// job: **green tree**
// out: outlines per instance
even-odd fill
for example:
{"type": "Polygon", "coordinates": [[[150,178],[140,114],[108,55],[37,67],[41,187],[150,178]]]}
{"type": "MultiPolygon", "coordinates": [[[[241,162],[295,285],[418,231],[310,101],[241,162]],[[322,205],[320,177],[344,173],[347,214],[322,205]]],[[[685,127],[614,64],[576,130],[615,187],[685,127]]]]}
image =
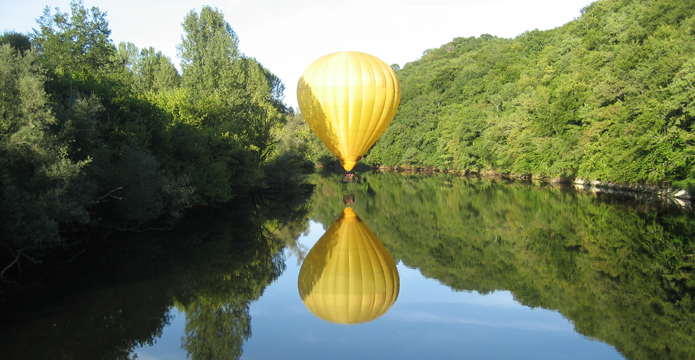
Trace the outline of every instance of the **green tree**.
{"type": "Polygon", "coordinates": [[[197,110],[194,116],[194,125],[213,129],[221,134],[229,133],[234,140],[255,153],[259,164],[266,158],[274,141],[272,131],[282,117],[272,101],[279,99],[282,88],[275,77],[267,71],[254,59],[243,56],[238,49],[238,38],[220,11],[204,6],[199,14],[192,10],[185,18],[183,24],[184,35],[178,49],[183,73],[182,84],[188,98],[197,110]]]}
{"type": "Polygon", "coordinates": [[[219,11],[204,7],[199,16],[193,10],[184,20],[184,35],[181,47],[184,74],[179,75],[171,60],[151,47],[140,50],[131,43],[112,44],[106,13],[95,7],[87,10],[81,0],[73,0],[69,12],[46,9],[31,37],[14,33],[4,33],[0,38],[3,48],[1,154],[3,200],[14,205],[3,208],[3,239],[13,243],[9,262],[15,263],[18,245],[61,243],[58,228],[67,229],[98,219],[97,224],[123,230],[171,227],[189,207],[223,204],[246,192],[276,186],[295,186],[299,178],[291,169],[306,169],[305,152],[286,148],[280,153],[274,150],[290,110],[282,103],[284,86],[278,78],[254,59],[243,56],[237,48],[238,39],[219,11]],[[272,179],[263,171],[272,171],[272,179]]]}
{"type": "Polygon", "coordinates": [[[163,218],[175,221],[184,209],[194,203],[186,174],[175,174],[161,164],[171,151],[170,136],[167,127],[171,119],[143,94],[154,88],[170,88],[177,85],[176,70],[166,57],[148,50],[141,54],[135,46],[124,46],[120,53],[109,38],[110,33],[105,13],[94,7],[87,11],[81,1],[72,1],[70,14],[58,11],[53,15],[47,7],[38,22],[41,28],[35,30],[33,39],[43,64],[48,68],[49,79],[47,87],[51,92],[52,108],[57,120],[54,130],[61,142],[67,145],[68,156],[75,161],[92,160],[84,169],[96,193],[94,212],[102,219],[102,224],[130,229],[140,228],[144,223],[163,218]]]}
{"type": "Polygon", "coordinates": [[[32,46],[30,37],[24,34],[19,33],[12,31],[5,31],[0,37],[0,45],[9,44],[15,49],[23,53],[31,48],[32,46]]]}
{"type": "Polygon", "coordinates": [[[0,209],[0,240],[14,254],[16,260],[22,252],[40,251],[63,244],[59,233],[60,223],[89,223],[91,218],[86,208],[93,203],[93,191],[84,180],[83,168],[90,162],[89,158],[82,161],[72,161],[68,156],[67,144],[60,142],[51,129],[57,122],[50,110],[47,95],[44,90],[45,71],[39,64],[36,52],[31,49],[21,53],[8,44],[0,45],[0,201],[3,205],[0,209]]]}
{"type": "Polygon", "coordinates": [[[134,82],[139,92],[146,93],[152,91],[156,92],[174,89],[180,85],[180,75],[171,60],[160,51],[156,51],[153,47],[145,48],[139,50],[133,43],[127,42],[121,42],[118,46],[118,56],[120,60],[132,73],[134,77],[134,82]]]}
{"type": "Polygon", "coordinates": [[[165,161],[167,168],[186,175],[205,201],[211,203],[223,203],[250,189],[266,187],[268,183],[263,180],[262,166],[274,152],[274,145],[277,141],[278,129],[285,122],[284,107],[281,101],[284,87],[277,77],[264,68],[254,59],[243,56],[237,47],[238,39],[220,11],[204,6],[199,14],[193,11],[186,15],[183,24],[184,35],[178,48],[182,63],[181,87],[155,95],[151,98],[162,109],[172,117],[171,138],[171,156],[165,161]]]}
{"type": "Polygon", "coordinates": [[[238,48],[238,38],[221,12],[208,6],[203,6],[200,14],[192,10],[187,14],[182,25],[184,32],[181,44],[177,47],[183,73],[184,73],[183,86],[193,91],[196,101],[214,95],[217,91],[240,92],[243,79],[239,64],[243,58],[238,48]]]}
{"type": "Polygon", "coordinates": [[[106,19],[106,13],[102,12],[96,7],[86,10],[82,0],[75,0],[70,3],[71,14],[61,12],[57,8],[55,14],[51,13],[50,7],[46,7],[43,14],[37,21],[39,29],[34,30],[32,41],[41,56],[41,60],[49,70],[59,76],[63,75],[78,81],[96,81],[96,75],[113,69],[116,49],[109,37],[111,32],[106,19]]]}
{"type": "Polygon", "coordinates": [[[484,34],[476,38],[458,38],[438,48],[426,50],[420,59],[407,64],[397,73],[402,85],[402,99],[397,116],[367,157],[371,163],[392,166],[432,167],[467,172],[485,171],[549,177],[602,179],[617,182],[679,182],[684,185],[690,184],[694,156],[691,123],[682,110],[687,101],[682,90],[689,62],[695,53],[693,30],[695,5],[691,2],[664,0],[633,2],[618,0],[599,0],[584,9],[580,18],[554,30],[526,32],[513,39],[501,39],[484,34]]]}

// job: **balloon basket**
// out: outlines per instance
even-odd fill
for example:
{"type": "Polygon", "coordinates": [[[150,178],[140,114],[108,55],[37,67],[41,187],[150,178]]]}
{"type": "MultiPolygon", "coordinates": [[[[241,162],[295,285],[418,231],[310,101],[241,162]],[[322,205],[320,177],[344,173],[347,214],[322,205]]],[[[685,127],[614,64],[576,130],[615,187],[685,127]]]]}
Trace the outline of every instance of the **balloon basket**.
{"type": "Polygon", "coordinates": [[[342,179],[342,182],[349,183],[351,183],[355,181],[355,176],[354,172],[350,171],[346,171],[342,179]]]}

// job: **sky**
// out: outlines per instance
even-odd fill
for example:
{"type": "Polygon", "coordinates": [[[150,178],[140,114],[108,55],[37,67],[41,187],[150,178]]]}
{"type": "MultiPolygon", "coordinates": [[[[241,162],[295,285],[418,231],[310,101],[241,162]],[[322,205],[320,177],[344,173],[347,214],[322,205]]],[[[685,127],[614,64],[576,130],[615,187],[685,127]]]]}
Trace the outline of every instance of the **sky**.
{"type": "MultiPolygon", "coordinates": [[[[107,14],[112,41],[116,44],[128,41],[140,48],[151,46],[169,56],[178,68],[179,60],[176,54],[176,45],[180,43],[182,34],[181,23],[186,14],[192,10],[199,12],[203,5],[208,5],[221,11],[239,38],[239,48],[246,56],[253,57],[281,79],[285,85],[285,103],[296,108],[296,85],[304,69],[312,62],[322,56],[339,51],[359,51],[371,54],[390,64],[404,65],[420,58],[425,50],[439,47],[458,37],[468,37],[489,34],[510,39],[532,29],[547,30],[560,26],[579,17],[581,9],[593,0],[351,0],[347,1],[325,0],[210,0],[203,2],[184,0],[84,0],[85,8],[95,6],[107,14]]],[[[37,27],[36,20],[42,15],[44,7],[59,8],[61,12],[69,12],[69,0],[27,0],[19,1],[1,0],[0,30],[28,33],[37,27]]]]}

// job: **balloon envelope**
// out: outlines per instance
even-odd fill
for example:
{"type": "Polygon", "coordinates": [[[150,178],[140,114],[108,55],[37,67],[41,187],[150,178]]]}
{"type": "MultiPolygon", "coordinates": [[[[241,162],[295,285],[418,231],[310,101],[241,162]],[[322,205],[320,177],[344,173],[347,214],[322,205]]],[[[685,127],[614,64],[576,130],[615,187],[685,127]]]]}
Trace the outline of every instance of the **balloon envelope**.
{"type": "Polygon", "coordinates": [[[299,272],[298,287],[300,296],[306,307],[317,317],[330,322],[344,324],[353,324],[371,321],[385,314],[395,302],[399,293],[399,277],[395,262],[388,251],[375,235],[350,208],[346,208],[337,220],[313,247],[305,259],[299,272]]]}
{"type": "Polygon", "coordinates": [[[359,52],[338,52],[321,57],[308,66],[299,80],[297,94],[300,110],[312,130],[327,147],[340,161],[345,170],[352,170],[358,160],[368,151],[389,125],[397,110],[401,97],[400,85],[393,69],[381,60],[371,55],[359,52]]]}

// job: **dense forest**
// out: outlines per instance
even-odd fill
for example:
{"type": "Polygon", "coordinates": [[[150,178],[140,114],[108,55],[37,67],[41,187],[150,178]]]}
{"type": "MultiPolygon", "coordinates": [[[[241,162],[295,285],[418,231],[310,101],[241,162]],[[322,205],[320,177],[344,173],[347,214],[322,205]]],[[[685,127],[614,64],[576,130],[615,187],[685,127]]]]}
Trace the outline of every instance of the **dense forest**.
{"type": "MultiPolygon", "coordinates": [[[[526,185],[501,186],[490,180],[404,174],[359,174],[354,183],[341,183],[339,174],[313,174],[314,192],[293,192],[299,198],[272,202],[259,196],[251,202],[244,195],[292,187],[306,170],[335,160],[298,114],[283,103],[284,84],[271,71],[240,51],[237,36],[220,11],[206,6],[183,15],[180,70],[158,50],[112,43],[105,13],[74,0],[68,13],[46,9],[32,34],[5,32],[0,39],[0,280],[17,279],[22,263],[39,262],[43,253],[72,245],[70,258],[81,253],[80,235],[98,228],[137,233],[128,244],[139,251],[111,259],[113,265],[128,257],[132,265],[113,266],[109,284],[145,277],[131,292],[105,294],[114,300],[104,309],[89,309],[76,300],[73,311],[84,311],[83,322],[107,319],[116,325],[107,331],[133,332],[129,343],[69,349],[66,354],[94,351],[94,357],[125,357],[132,348],[160,336],[172,304],[185,311],[189,319],[183,345],[192,357],[238,356],[251,331],[248,306],[282,271],[282,246],[301,254],[295,243],[310,216],[329,227],[344,207],[338,199],[348,193],[356,196],[355,210],[396,259],[459,291],[510,290],[523,305],[559,310],[582,334],[604,340],[632,359],[681,358],[695,353],[693,320],[695,288],[692,215],[653,207],[640,211],[559,189],[543,192],[526,185]],[[136,247],[145,229],[169,229],[192,209],[223,208],[234,201],[234,209],[171,242],[171,232],[141,248],[136,247]],[[119,309],[139,310],[148,297],[153,311],[143,319],[124,318],[119,309]],[[166,273],[157,273],[149,266],[163,260],[166,273]],[[301,196],[313,195],[313,209],[301,196]]],[[[582,10],[580,18],[550,31],[530,31],[509,40],[488,35],[455,39],[396,70],[404,94],[395,120],[362,161],[366,165],[426,167],[456,172],[496,173],[558,178],[578,178],[695,187],[695,2],[684,0],[598,0],[582,10]]],[[[47,344],[61,344],[61,334],[45,331],[47,344]]],[[[57,304],[52,323],[67,325],[57,304]]],[[[100,342],[115,338],[96,332],[100,342]]]]}
{"type": "Polygon", "coordinates": [[[695,2],[683,0],[598,0],[583,9],[579,18],[561,27],[547,31],[528,31],[510,40],[489,35],[456,39],[438,48],[426,50],[420,59],[406,64],[401,70],[395,65],[402,88],[402,100],[395,119],[365,159],[366,163],[391,167],[403,166],[428,167],[458,172],[495,173],[571,179],[577,177],[585,179],[688,187],[695,183],[695,139],[693,133],[695,114],[695,2]]]}
{"type": "Polygon", "coordinates": [[[344,194],[354,194],[355,202],[351,207],[384,244],[395,260],[458,291],[475,291],[483,294],[503,290],[510,291],[518,302],[526,306],[556,310],[573,323],[577,332],[610,344],[628,359],[691,359],[695,353],[695,242],[695,221],[692,213],[650,202],[627,203],[611,197],[602,198],[568,189],[495,180],[458,177],[445,174],[427,175],[400,173],[360,174],[354,183],[342,183],[339,175],[326,172],[313,175],[312,180],[317,186],[312,196],[313,218],[328,228],[346,206],[336,198],[344,194]]]}
{"type": "Polygon", "coordinates": [[[67,14],[47,7],[32,34],[5,32],[0,38],[0,235],[2,267],[0,277],[16,262],[36,259],[41,252],[76,240],[71,234],[96,226],[128,231],[139,231],[149,228],[170,228],[189,208],[219,206],[252,191],[289,186],[308,164],[281,135],[291,111],[283,102],[284,84],[253,58],[245,56],[238,47],[238,38],[220,11],[206,6],[184,15],[182,42],[177,46],[182,68],[180,73],[169,58],[152,48],[139,49],[131,43],[113,44],[105,13],[95,7],[86,10],[81,0],[74,0],[67,14]]]}
{"type": "MultiPolygon", "coordinates": [[[[284,85],[276,75],[240,51],[237,36],[218,10],[206,6],[183,15],[183,36],[178,48],[180,70],[158,50],[112,43],[105,13],[74,0],[68,13],[46,9],[32,34],[9,32],[0,35],[0,226],[0,278],[20,261],[35,261],[45,250],[72,244],[84,230],[96,227],[128,231],[171,228],[191,208],[208,208],[227,204],[250,192],[293,186],[306,169],[335,160],[300,117],[283,103],[284,85]]],[[[681,0],[599,0],[583,9],[580,18],[550,31],[529,31],[509,40],[488,35],[456,39],[399,68],[394,65],[402,86],[402,102],[394,121],[362,161],[366,165],[426,167],[449,171],[525,175],[695,187],[695,139],[693,135],[695,108],[695,2],[681,0]]]]}

